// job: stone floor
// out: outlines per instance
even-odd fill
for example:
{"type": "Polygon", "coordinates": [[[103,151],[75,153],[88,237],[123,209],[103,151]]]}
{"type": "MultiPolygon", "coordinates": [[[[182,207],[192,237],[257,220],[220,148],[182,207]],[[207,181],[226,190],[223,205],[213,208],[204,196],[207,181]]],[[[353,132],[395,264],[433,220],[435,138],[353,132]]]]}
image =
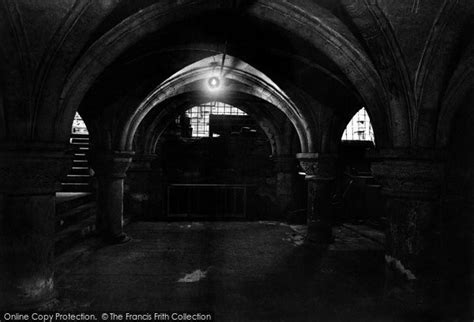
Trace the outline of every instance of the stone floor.
{"type": "Polygon", "coordinates": [[[59,269],[57,286],[60,296],[60,308],[84,311],[171,311],[214,312],[216,321],[402,321],[404,313],[383,301],[384,253],[380,244],[344,226],[335,228],[336,242],[325,250],[303,244],[304,227],[271,222],[208,222],[204,223],[134,223],[126,228],[134,240],[126,244],[99,247],[76,260],[74,264],[59,269]]]}

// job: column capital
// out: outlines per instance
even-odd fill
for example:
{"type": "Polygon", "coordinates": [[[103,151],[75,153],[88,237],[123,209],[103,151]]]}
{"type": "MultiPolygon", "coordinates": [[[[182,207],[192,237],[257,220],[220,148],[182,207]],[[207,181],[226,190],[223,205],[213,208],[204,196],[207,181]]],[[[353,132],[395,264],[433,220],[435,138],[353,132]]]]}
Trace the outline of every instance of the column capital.
{"type": "Polygon", "coordinates": [[[376,179],[383,185],[382,192],[388,196],[411,199],[425,199],[423,200],[436,199],[439,197],[441,186],[444,180],[446,155],[444,151],[425,149],[393,149],[389,150],[384,150],[368,153],[368,157],[372,160],[371,170],[376,179]]]}
{"type": "Polygon", "coordinates": [[[134,152],[132,151],[94,151],[90,156],[91,166],[95,172],[96,176],[100,177],[119,178],[126,178],[126,173],[131,163],[134,152]]]}
{"type": "Polygon", "coordinates": [[[298,153],[296,156],[303,170],[305,171],[307,180],[333,180],[335,175],[337,155],[333,154],[309,153],[298,153]]]}
{"type": "Polygon", "coordinates": [[[130,171],[140,172],[144,171],[147,172],[151,171],[153,161],[157,160],[159,156],[156,154],[136,154],[133,156],[133,160],[131,163],[130,167],[130,171]]]}
{"type": "Polygon", "coordinates": [[[60,179],[66,176],[72,164],[72,156],[66,152],[66,146],[61,144],[42,144],[39,143],[30,145],[6,146],[2,144],[0,148],[0,193],[12,194],[49,194],[59,190],[60,179]]]}

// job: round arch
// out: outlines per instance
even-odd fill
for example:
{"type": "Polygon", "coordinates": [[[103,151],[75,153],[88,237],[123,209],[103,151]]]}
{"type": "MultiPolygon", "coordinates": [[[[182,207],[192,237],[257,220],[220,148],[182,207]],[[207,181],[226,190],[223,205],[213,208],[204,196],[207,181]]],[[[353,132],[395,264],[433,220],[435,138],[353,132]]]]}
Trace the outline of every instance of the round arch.
{"type": "MultiPolygon", "coordinates": [[[[180,114],[193,107],[207,102],[206,98],[201,97],[198,93],[182,94],[181,95],[160,104],[167,106],[161,110],[159,106],[154,107],[160,109],[156,115],[153,115],[153,120],[149,122],[144,128],[145,138],[142,142],[145,153],[154,154],[159,139],[171,122],[180,114]]],[[[262,106],[265,105],[271,105],[263,101],[253,101],[249,103],[249,99],[242,97],[226,97],[219,101],[236,107],[247,113],[251,117],[255,120],[266,136],[270,143],[273,155],[284,154],[288,154],[288,144],[285,146],[281,133],[286,130],[280,126],[281,120],[277,120],[275,116],[269,110],[272,106],[262,106]]],[[[141,126],[146,122],[142,122],[141,126]]]]}
{"type": "MultiPolygon", "coordinates": [[[[345,74],[364,100],[374,119],[374,126],[378,127],[381,139],[390,144],[391,140],[390,128],[394,126],[390,124],[386,94],[380,84],[379,77],[369,58],[364,52],[361,46],[342,22],[325,9],[313,3],[306,1],[281,1],[255,0],[250,7],[245,8],[245,13],[262,21],[282,27],[301,38],[311,46],[321,51],[335,63],[345,74]]],[[[150,34],[180,19],[184,19],[218,9],[235,9],[233,4],[216,2],[184,0],[177,3],[159,3],[152,5],[129,17],[116,26],[103,36],[90,47],[74,67],[70,74],[60,97],[60,108],[55,119],[55,133],[60,134],[65,130],[61,120],[72,116],[95,79],[119,56],[128,48],[150,34]]]]}
{"type": "Polygon", "coordinates": [[[212,101],[216,100],[221,101],[225,100],[225,96],[240,93],[255,97],[267,102],[282,111],[293,124],[300,139],[301,151],[314,151],[314,140],[315,134],[311,132],[314,127],[310,124],[302,111],[267,77],[247,64],[233,57],[227,57],[223,69],[226,79],[225,88],[220,92],[213,93],[206,90],[206,81],[214,71],[214,67],[209,66],[209,62],[220,58],[221,54],[200,61],[185,68],[161,84],[138,106],[125,124],[119,143],[122,150],[132,150],[134,136],[140,124],[146,116],[155,106],[168,99],[181,94],[192,92],[201,92],[204,100],[212,101]]]}

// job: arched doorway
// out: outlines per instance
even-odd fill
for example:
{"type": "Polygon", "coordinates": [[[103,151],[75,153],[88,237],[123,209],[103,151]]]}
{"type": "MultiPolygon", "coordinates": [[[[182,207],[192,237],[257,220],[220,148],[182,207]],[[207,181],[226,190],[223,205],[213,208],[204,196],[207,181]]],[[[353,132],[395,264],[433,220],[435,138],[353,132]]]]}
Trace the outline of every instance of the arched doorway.
{"type": "Polygon", "coordinates": [[[158,149],[162,159],[162,171],[167,174],[164,180],[167,218],[184,219],[190,220],[195,219],[207,220],[224,219],[253,220],[276,219],[282,216],[276,194],[277,188],[276,174],[272,157],[273,148],[267,133],[262,130],[256,120],[240,109],[231,105],[217,101],[213,101],[192,107],[176,118],[176,122],[170,124],[160,140],[158,149]]]}
{"type": "Polygon", "coordinates": [[[375,136],[371,120],[366,109],[362,108],[356,112],[348,123],[342,136],[339,148],[340,160],[340,168],[341,174],[338,179],[337,191],[338,207],[337,217],[339,221],[360,224],[366,224],[383,231],[387,221],[383,211],[383,199],[380,191],[381,187],[372,174],[371,169],[371,161],[368,157],[368,154],[375,149],[375,136]]]}

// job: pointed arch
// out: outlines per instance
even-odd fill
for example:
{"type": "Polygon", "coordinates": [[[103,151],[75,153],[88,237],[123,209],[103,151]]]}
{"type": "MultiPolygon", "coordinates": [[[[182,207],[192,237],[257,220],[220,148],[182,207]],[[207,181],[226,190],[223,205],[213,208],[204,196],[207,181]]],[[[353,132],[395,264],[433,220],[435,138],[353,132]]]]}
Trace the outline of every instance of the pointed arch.
{"type": "Polygon", "coordinates": [[[371,123],[370,118],[365,108],[361,108],[352,118],[347,125],[345,130],[342,136],[342,141],[370,141],[375,143],[375,138],[373,128],[371,123]]]}

